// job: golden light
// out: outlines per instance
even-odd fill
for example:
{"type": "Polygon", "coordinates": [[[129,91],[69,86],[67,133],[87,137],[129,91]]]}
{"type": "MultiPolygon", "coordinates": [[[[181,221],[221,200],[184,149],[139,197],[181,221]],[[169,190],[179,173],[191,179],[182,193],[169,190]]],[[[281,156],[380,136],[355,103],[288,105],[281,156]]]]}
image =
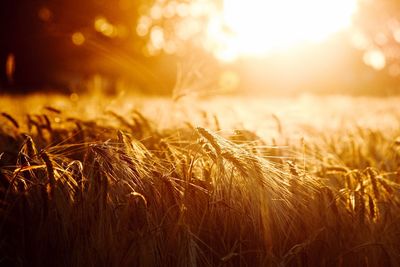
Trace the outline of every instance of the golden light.
{"type": "Polygon", "coordinates": [[[231,60],[241,55],[250,56],[265,54],[278,50],[286,49],[299,44],[321,42],[331,35],[350,26],[352,17],[357,8],[357,0],[251,0],[244,2],[240,0],[224,0],[223,10],[221,17],[210,20],[207,31],[208,37],[213,43],[215,52],[218,57],[224,60],[231,60]]]}

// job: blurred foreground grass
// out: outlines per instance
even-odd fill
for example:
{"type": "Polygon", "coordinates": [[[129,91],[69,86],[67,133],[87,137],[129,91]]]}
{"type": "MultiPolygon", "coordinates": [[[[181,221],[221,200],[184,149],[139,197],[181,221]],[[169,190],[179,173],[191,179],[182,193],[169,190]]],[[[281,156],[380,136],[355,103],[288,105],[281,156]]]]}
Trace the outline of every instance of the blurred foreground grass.
{"type": "Polygon", "coordinates": [[[224,97],[193,101],[188,99],[175,102],[168,99],[122,96],[111,99],[99,96],[36,96],[27,97],[1,96],[0,137],[0,263],[14,266],[396,266],[400,265],[400,138],[400,111],[398,98],[311,97],[265,99],[224,97]]]}

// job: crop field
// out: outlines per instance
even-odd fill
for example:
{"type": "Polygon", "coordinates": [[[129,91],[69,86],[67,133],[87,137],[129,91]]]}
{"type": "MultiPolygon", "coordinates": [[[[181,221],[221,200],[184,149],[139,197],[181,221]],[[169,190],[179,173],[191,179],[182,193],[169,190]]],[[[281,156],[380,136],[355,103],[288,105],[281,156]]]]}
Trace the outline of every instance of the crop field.
{"type": "Polygon", "coordinates": [[[219,97],[199,99],[184,98],[177,100],[126,95],[111,97],[96,95],[37,95],[26,96],[0,96],[0,266],[11,266],[400,266],[400,104],[400,97],[382,98],[340,96],[303,96],[287,98],[247,97],[219,97]]]}

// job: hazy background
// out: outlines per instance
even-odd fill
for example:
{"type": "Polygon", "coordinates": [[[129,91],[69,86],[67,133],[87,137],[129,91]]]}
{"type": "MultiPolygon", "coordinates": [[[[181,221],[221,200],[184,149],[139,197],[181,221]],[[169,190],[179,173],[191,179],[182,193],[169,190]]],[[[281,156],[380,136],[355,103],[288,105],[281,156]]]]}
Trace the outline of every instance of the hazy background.
{"type": "MultiPolygon", "coordinates": [[[[102,0],[69,1],[55,0],[50,1],[2,0],[0,9],[1,31],[0,36],[1,92],[23,93],[37,91],[82,92],[94,89],[110,93],[126,90],[149,94],[169,94],[173,91],[194,91],[200,94],[264,93],[276,95],[290,95],[306,92],[315,93],[391,95],[399,93],[400,57],[400,4],[393,0],[359,0],[357,10],[353,16],[351,27],[331,35],[317,44],[303,44],[279,51],[254,55],[239,55],[233,59],[223,60],[206,37],[207,26],[225,4],[221,1],[198,0],[194,1],[141,1],[127,0],[110,1],[102,0]]],[[[252,26],[263,37],[265,25],[252,26]]],[[[250,8],[243,2],[243,10],[250,8]]],[[[246,20],[245,16],[237,20],[246,20]]]]}

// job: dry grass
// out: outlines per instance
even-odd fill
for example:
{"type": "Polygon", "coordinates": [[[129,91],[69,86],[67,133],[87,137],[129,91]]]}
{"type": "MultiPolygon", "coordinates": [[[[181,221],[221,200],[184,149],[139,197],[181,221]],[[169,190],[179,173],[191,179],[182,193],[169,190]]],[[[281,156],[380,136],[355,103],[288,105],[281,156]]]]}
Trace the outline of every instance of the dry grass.
{"type": "MultiPolygon", "coordinates": [[[[132,111],[105,108],[93,116],[75,114],[73,110],[81,108],[75,103],[68,107],[55,101],[51,104],[27,99],[22,106],[32,105],[32,112],[18,111],[5,104],[1,113],[0,142],[0,263],[6,266],[400,266],[400,260],[400,180],[399,111],[384,100],[369,101],[370,114],[350,114],[330,129],[322,125],[323,119],[327,124],[335,110],[314,115],[316,122],[282,116],[283,107],[272,112],[264,111],[263,120],[235,121],[229,125],[237,131],[220,131],[233,116],[228,112],[219,114],[217,109],[200,110],[193,120],[176,119],[188,110],[174,102],[165,111],[173,117],[168,124],[159,124],[166,119],[146,114],[146,107],[132,111]],[[251,121],[272,126],[263,132],[262,127],[242,129],[251,121]],[[372,113],[377,108],[392,119],[372,113]],[[375,121],[383,123],[377,127],[373,127],[375,121]]],[[[81,100],[80,104],[90,106],[89,101],[81,100]]]]}

